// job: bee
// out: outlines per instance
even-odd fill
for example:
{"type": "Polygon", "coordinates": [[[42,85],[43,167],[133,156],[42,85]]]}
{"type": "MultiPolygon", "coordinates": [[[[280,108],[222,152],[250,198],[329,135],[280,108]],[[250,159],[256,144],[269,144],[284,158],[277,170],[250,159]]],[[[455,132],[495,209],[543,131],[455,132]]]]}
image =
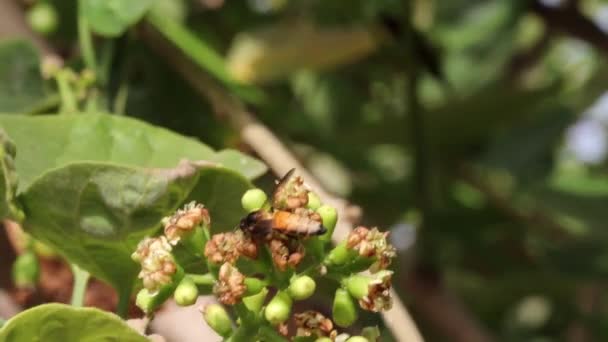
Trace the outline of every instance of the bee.
{"type": "MultiPolygon", "coordinates": [[[[321,218],[318,214],[303,207],[291,208],[288,203],[286,210],[283,208],[279,209],[275,208],[280,201],[278,197],[285,193],[286,188],[292,185],[296,182],[296,186],[301,185],[301,180],[297,179],[293,179],[294,169],[292,169],[282,178],[278,182],[273,194],[272,202],[273,206],[268,209],[260,209],[249,214],[241,220],[239,227],[255,236],[267,236],[275,231],[294,237],[305,237],[325,234],[327,230],[322,224],[321,218]]],[[[294,203],[294,198],[290,198],[285,202],[294,203]]],[[[308,192],[303,192],[305,196],[308,192]]]]}

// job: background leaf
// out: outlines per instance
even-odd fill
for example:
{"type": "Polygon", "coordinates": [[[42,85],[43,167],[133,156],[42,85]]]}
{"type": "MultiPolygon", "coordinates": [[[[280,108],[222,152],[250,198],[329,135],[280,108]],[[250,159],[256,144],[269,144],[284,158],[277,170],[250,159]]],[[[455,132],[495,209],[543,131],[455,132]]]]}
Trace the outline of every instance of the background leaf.
{"type": "Polygon", "coordinates": [[[132,329],[116,315],[94,308],[78,308],[62,304],[53,303],[41,305],[22,312],[11,319],[0,330],[0,341],[42,341],[55,342],[78,341],[84,342],[105,341],[144,342],[149,341],[132,329]]]}
{"type": "Polygon", "coordinates": [[[4,42],[0,44],[0,112],[28,112],[35,109],[45,100],[47,94],[40,71],[40,61],[37,53],[32,44],[26,41],[18,40],[4,42]]]}
{"type": "Polygon", "coordinates": [[[80,15],[85,17],[93,30],[99,34],[112,37],[120,35],[130,26],[134,24],[141,19],[148,9],[154,4],[155,0],[122,1],[106,0],[80,0],[80,15]]]}
{"type": "Polygon", "coordinates": [[[4,127],[19,149],[16,161],[16,167],[20,176],[20,191],[26,189],[34,179],[46,171],[76,161],[104,161],[129,166],[168,168],[175,166],[181,159],[219,161],[225,163],[225,166],[243,174],[256,175],[260,174],[263,167],[259,162],[254,162],[252,158],[242,155],[239,163],[225,162],[227,156],[232,156],[232,160],[236,160],[239,152],[230,152],[217,156],[213,150],[201,142],[177,134],[163,128],[157,127],[128,117],[103,114],[89,114],[73,116],[48,116],[26,117],[10,115],[0,115],[0,126],[4,127]]]}

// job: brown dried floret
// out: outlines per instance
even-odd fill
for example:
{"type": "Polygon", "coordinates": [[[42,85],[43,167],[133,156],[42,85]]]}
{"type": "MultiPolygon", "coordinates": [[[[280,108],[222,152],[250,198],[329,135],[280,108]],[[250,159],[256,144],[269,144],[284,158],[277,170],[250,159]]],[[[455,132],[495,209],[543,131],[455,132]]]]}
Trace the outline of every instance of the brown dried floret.
{"type": "Polygon", "coordinates": [[[226,305],[233,305],[240,301],[246,290],[246,286],[244,282],[245,276],[239,272],[240,271],[229,263],[225,263],[220,267],[218,281],[214,286],[213,292],[218,298],[220,302],[226,305]]]}
{"type": "Polygon", "coordinates": [[[334,329],[333,322],[322,314],[316,311],[311,310],[300,313],[296,313],[294,316],[297,329],[296,336],[301,336],[334,337],[337,333],[334,329]]]}
{"type": "Polygon", "coordinates": [[[387,271],[383,271],[376,279],[372,280],[368,286],[368,294],[359,300],[360,307],[367,311],[377,312],[389,310],[392,306],[392,297],[390,296],[391,284],[391,279],[393,272],[387,271]]]}
{"type": "Polygon", "coordinates": [[[181,238],[186,234],[190,233],[194,229],[201,224],[208,227],[210,223],[210,218],[208,210],[204,208],[202,204],[198,204],[194,201],[185,205],[183,209],[179,209],[173,216],[164,218],[163,220],[165,237],[166,236],[169,242],[174,245],[178,243],[181,238]]]}
{"type": "Polygon", "coordinates": [[[254,259],[257,258],[258,251],[258,247],[249,235],[238,229],[236,232],[232,232],[216,234],[212,236],[211,240],[207,242],[204,253],[208,260],[216,264],[221,264],[227,262],[233,264],[236,262],[241,255],[254,259]]]}
{"type": "Polygon", "coordinates": [[[296,267],[302,260],[305,254],[304,248],[300,241],[278,233],[273,233],[268,242],[269,249],[274,263],[279,270],[284,271],[289,267],[296,267]]]}
{"type": "Polygon", "coordinates": [[[280,181],[276,188],[272,198],[272,205],[275,209],[284,210],[292,210],[304,207],[308,204],[308,193],[309,191],[305,185],[301,177],[297,176],[293,176],[293,169],[280,181]]]}
{"type": "Polygon", "coordinates": [[[365,227],[359,226],[350,233],[347,239],[347,247],[356,250],[361,257],[375,257],[376,261],[372,265],[369,270],[374,273],[387,268],[390,264],[392,259],[396,256],[396,250],[388,241],[389,232],[380,232],[376,227],[369,229],[365,227]]]}

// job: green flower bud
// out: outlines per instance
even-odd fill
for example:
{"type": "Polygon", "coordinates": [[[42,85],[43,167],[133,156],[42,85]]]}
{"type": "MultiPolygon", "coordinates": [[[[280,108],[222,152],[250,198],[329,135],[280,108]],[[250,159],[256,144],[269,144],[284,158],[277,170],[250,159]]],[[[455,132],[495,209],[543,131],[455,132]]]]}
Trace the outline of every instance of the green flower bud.
{"type": "Polygon", "coordinates": [[[337,222],[338,216],[336,209],[328,205],[322,205],[315,211],[320,215],[322,219],[323,225],[328,231],[319,238],[323,241],[330,241],[334,231],[337,222]]]}
{"type": "Polygon", "coordinates": [[[370,341],[366,338],[362,336],[352,336],[345,341],[348,342],[368,342],[370,341]]]}
{"type": "Polygon", "coordinates": [[[361,334],[364,337],[369,341],[379,341],[380,335],[380,331],[378,327],[376,326],[370,326],[362,329],[361,334]]]}
{"type": "Polygon", "coordinates": [[[258,293],[268,285],[266,281],[256,278],[251,277],[247,277],[244,281],[246,288],[246,294],[249,295],[253,295],[258,293]]]}
{"type": "Polygon", "coordinates": [[[315,342],[332,342],[332,340],[328,337],[323,337],[316,339],[315,342]]]}
{"type": "Polygon", "coordinates": [[[333,265],[343,265],[347,263],[352,261],[357,255],[356,251],[350,250],[347,245],[345,240],[334,247],[329,253],[326,258],[326,263],[333,265]]]}
{"type": "Polygon", "coordinates": [[[354,323],[358,319],[358,314],[356,306],[352,298],[346,290],[339,288],[335,294],[332,311],[333,319],[336,325],[343,327],[348,327],[354,323]]]}
{"type": "Polygon", "coordinates": [[[292,300],[290,296],[285,292],[278,292],[272,300],[270,301],[265,310],[265,319],[275,326],[287,320],[289,317],[292,305],[292,300]]]}
{"type": "Polygon", "coordinates": [[[232,323],[230,318],[227,312],[221,305],[217,304],[210,304],[205,307],[203,311],[203,315],[204,319],[209,326],[217,333],[221,336],[227,338],[232,332],[232,323]]]}
{"type": "Polygon", "coordinates": [[[38,259],[34,252],[28,251],[18,256],[13,265],[12,272],[13,281],[16,287],[34,287],[38,280],[40,269],[38,259]]]}
{"type": "Polygon", "coordinates": [[[268,199],[266,193],[260,189],[251,189],[246,191],[242,197],[241,200],[242,207],[248,212],[256,211],[262,208],[268,199]]]}
{"type": "Polygon", "coordinates": [[[291,297],[295,300],[304,300],[308,298],[314,294],[316,288],[316,284],[313,278],[305,275],[293,279],[289,287],[288,288],[288,292],[291,297]]]}
{"type": "Polygon", "coordinates": [[[310,191],[309,193],[308,191],[308,199],[307,208],[316,211],[321,205],[321,201],[317,194],[313,193],[315,192],[310,191]]]}
{"type": "Polygon", "coordinates": [[[191,277],[185,276],[176,288],[174,294],[174,299],[177,304],[181,306],[188,306],[193,305],[196,301],[198,297],[199,293],[197,286],[191,277]]]}
{"type": "Polygon", "coordinates": [[[353,275],[345,279],[341,282],[344,284],[350,295],[357,299],[361,299],[367,295],[369,290],[369,285],[372,280],[372,278],[366,276],[360,275],[353,275]]]}
{"type": "Polygon", "coordinates": [[[46,35],[53,33],[57,29],[58,23],[58,18],[57,13],[54,7],[50,4],[46,2],[37,2],[27,13],[27,21],[32,29],[36,32],[41,34],[46,35]]]}
{"type": "Polygon", "coordinates": [[[260,311],[262,308],[264,304],[266,297],[268,293],[268,288],[264,288],[261,290],[256,294],[242,298],[242,301],[245,306],[248,310],[256,313],[260,311]]]}
{"type": "Polygon", "coordinates": [[[158,294],[154,295],[151,294],[147,289],[143,288],[137,293],[136,298],[136,303],[135,301],[136,306],[140,308],[143,312],[147,314],[151,312],[155,309],[154,303],[156,298],[158,294]]]}

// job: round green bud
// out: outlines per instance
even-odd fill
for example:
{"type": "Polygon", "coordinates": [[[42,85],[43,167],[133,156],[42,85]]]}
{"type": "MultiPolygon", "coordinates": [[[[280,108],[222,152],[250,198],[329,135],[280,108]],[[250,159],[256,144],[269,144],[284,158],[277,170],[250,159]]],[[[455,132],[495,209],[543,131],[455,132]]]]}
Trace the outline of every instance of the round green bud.
{"type": "Polygon", "coordinates": [[[13,265],[12,272],[13,281],[16,287],[34,287],[37,283],[40,271],[39,263],[36,255],[32,251],[28,251],[18,256],[13,265]]]}
{"type": "Polygon", "coordinates": [[[320,215],[322,219],[323,226],[327,229],[327,232],[320,237],[323,241],[330,241],[332,235],[336,225],[338,217],[337,210],[329,205],[322,205],[315,211],[320,215]]]}
{"type": "Polygon", "coordinates": [[[273,325],[277,325],[287,320],[289,317],[292,305],[292,299],[287,293],[283,292],[278,292],[268,304],[264,312],[266,320],[270,322],[273,325]]]}
{"type": "Polygon", "coordinates": [[[350,295],[357,299],[361,299],[367,295],[369,291],[369,284],[372,280],[371,278],[366,276],[360,275],[353,275],[343,280],[343,283],[348,291],[350,295]]]}
{"type": "Polygon", "coordinates": [[[152,295],[148,290],[144,288],[139,291],[136,296],[136,303],[135,301],[136,306],[140,308],[143,312],[147,314],[153,311],[155,306],[155,295],[152,295]]]}
{"type": "Polygon", "coordinates": [[[348,327],[355,323],[358,317],[358,312],[355,304],[352,298],[346,290],[339,288],[335,294],[332,310],[333,319],[336,324],[341,327],[348,327]]]}
{"type": "Polygon", "coordinates": [[[316,339],[315,342],[332,342],[332,340],[328,337],[323,337],[316,339]]]}
{"type": "Polygon", "coordinates": [[[314,279],[308,276],[304,275],[305,276],[300,276],[292,280],[290,285],[288,288],[288,292],[291,297],[295,300],[304,300],[308,298],[314,294],[316,287],[316,283],[314,279]]]}
{"type": "Polygon", "coordinates": [[[370,341],[366,338],[361,336],[352,336],[345,341],[348,342],[368,342],[370,341]]]}
{"type": "Polygon", "coordinates": [[[267,288],[263,288],[257,293],[253,295],[245,297],[242,298],[243,303],[247,309],[253,312],[259,312],[262,308],[264,304],[266,297],[268,293],[268,289],[267,288]]]}
{"type": "Polygon", "coordinates": [[[326,258],[326,262],[332,265],[343,265],[353,260],[356,255],[355,251],[348,249],[347,245],[345,240],[334,247],[329,253],[326,258]]]}
{"type": "Polygon", "coordinates": [[[266,287],[267,283],[266,281],[256,278],[252,277],[246,277],[244,281],[246,288],[246,294],[249,295],[253,295],[258,293],[263,289],[266,287]]]}
{"type": "Polygon", "coordinates": [[[308,199],[307,208],[313,210],[317,210],[321,205],[321,201],[318,195],[315,193],[311,191],[309,191],[308,194],[308,199]]]}
{"type": "Polygon", "coordinates": [[[188,306],[193,305],[196,301],[198,297],[199,293],[198,289],[195,283],[191,277],[185,276],[176,288],[173,295],[176,303],[181,306],[188,306]]]}
{"type": "Polygon", "coordinates": [[[256,188],[257,189],[251,189],[246,191],[242,197],[241,200],[242,207],[248,212],[256,211],[262,208],[268,199],[266,193],[260,189],[256,188]]]}
{"type": "Polygon", "coordinates": [[[221,305],[217,304],[209,304],[204,308],[203,313],[203,317],[206,323],[218,334],[223,337],[228,337],[232,332],[232,323],[230,318],[227,312],[221,305]]]}
{"type": "Polygon", "coordinates": [[[50,4],[46,2],[38,2],[28,10],[26,17],[28,23],[34,31],[41,34],[46,35],[53,33],[57,29],[58,23],[58,18],[57,13],[54,7],[50,4]]]}

